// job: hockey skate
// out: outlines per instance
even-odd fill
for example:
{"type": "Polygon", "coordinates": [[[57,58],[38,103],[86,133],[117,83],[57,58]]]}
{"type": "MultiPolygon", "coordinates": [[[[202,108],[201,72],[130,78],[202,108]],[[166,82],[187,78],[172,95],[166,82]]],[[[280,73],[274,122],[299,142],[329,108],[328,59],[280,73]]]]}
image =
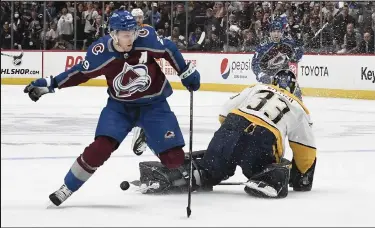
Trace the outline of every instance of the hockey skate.
{"type": "Polygon", "coordinates": [[[144,151],[146,151],[147,146],[146,141],[146,137],[143,129],[136,127],[134,130],[134,134],[132,142],[132,149],[135,154],[139,156],[140,155],[142,155],[144,151]]]}
{"type": "Polygon", "coordinates": [[[49,198],[54,205],[57,206],[58,206],[68,198],[72,195],[73,192],[67,188],[67,187],[65,184],[61,186],[60,189],[59,189],[53,193],[49,195],[49,198]]]}

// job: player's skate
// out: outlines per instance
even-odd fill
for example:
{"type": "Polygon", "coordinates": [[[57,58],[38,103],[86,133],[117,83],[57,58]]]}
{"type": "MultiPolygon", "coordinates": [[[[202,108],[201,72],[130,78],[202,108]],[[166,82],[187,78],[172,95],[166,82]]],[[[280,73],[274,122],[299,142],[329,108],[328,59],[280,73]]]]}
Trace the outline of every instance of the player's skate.
{"type": "Polygon", "coordinates": [[[146,137],[143,129],[138,127],[134,128],[134,133],[132,143],[132,149],[135,154],[139,156],[139,155],[143,154],[143,153],[146,149],[147,144],[146,143],[146,137]]]}
{"type": "Polygon", "coordinates": [[[72,195],[73,192],[67,188],[67,187],[64,183],[58,190],[48,196],[54,205],[58,206],[68,198],[72,195]]]}

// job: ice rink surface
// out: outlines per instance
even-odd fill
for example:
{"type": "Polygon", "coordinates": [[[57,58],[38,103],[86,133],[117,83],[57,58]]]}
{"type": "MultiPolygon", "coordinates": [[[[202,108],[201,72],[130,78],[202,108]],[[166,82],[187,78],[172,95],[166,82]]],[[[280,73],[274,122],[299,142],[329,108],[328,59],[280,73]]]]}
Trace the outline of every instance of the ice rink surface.
{"type": "MultiPolygon", "coordinates": [[[[304,101],[312,114],[318,149],[318,158],[312,192],[293,192],[291,188],[288,197],[280,200],[258,199],[247,195],[241,186],[219,186],[209,193],[192,193],[192,215],[188,220],[186,216],[187,194],[155,196],[143,195],[133,187],[124,192],[118,187],[121,181],[139,179],[138,162],[148,160],[157,160],[149,150],[141,156],[134,155],[130,148],[132,133],[112,156],[83,187],[57,209],[45,209],[48,205],[48,195],[63,185],[63,178],[76,158],[92,140],[99,115],[107,100],[106,88],[82,87],[64,89],[43,97],[35,104],[23,92],[23,86],[5,86],[1,85],[1,226],[175,226],[375,226],[374,214],[375,208],[375,101],[361,100],[317,98],[306,97],[304,101]]],[[[214,132],[219,125],[217,116],[222,103],[235,93],[197,92],[194,96],[194,150],[205,149],[214,132]]],[[[176,91],[168,100],[177,116],[187,143],[189,128],[189,95],[187,91],[176,91]]],[[[230,181],[245,181],[239,168],[230,181]]],[[[291,159],[291,153],[288,149],[286,157],[291,159]]]]}

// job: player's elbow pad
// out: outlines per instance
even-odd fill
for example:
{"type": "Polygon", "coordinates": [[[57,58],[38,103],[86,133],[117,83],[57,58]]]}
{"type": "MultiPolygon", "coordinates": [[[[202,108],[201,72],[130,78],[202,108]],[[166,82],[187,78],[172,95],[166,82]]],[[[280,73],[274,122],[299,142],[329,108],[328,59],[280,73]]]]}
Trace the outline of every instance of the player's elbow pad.
{"type": "Polygon", "coordinates": [[[290,173],[289,185],[291,188],[292,186],[294,191],[310,191],[312,188],[313,181],[315,168],[316,162],[316,157],[314,161],[314,162],[310,168],[303,174],[299,171],[293,158],[292,163],[292,167],[290,173]]]}
{"type": "Polygon", "coordinates": [[[171,41],[172,40],[167,39],[163,39],[164,45],[167,51],[174,55],[176,53],[180,53],[180,52],[177,47],[176,44],[171,41]]]}

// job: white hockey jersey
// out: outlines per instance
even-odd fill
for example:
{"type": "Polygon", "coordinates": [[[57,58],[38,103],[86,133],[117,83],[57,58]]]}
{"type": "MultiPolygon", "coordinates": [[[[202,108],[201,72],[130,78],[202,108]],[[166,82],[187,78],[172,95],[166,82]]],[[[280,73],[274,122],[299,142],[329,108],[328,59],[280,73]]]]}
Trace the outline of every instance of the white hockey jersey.
{"type": "Polygon", "coordinates": [[[273,132],[277,140],[277,147],[275,153],[279,159],[283,157],[285,149],[285,140],[288,136],[289,144],[293,152],[293,157],[300,172],[304,173],[313,165],[316,155],[316,150],[315,139],[312,130],[312,123],[310,119],[309,112],[299,99],[287,91],[276,86],[270,85],[260,84],[245,89],[237,95],[232,97],[229,101],[225,103],[220,114],[220,123],[230,112],[244,117],[255,124],[266,128],[273,132]]]}

